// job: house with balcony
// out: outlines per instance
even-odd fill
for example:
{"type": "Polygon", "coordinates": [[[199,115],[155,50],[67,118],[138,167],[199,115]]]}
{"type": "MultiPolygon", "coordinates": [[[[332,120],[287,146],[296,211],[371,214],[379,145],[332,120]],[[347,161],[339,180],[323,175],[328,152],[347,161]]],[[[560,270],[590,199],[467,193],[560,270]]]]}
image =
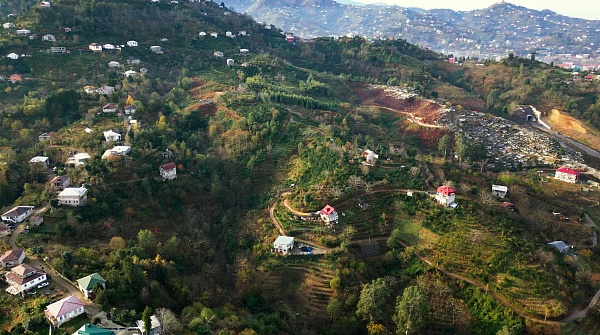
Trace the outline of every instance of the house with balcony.
{"type": "Polygon", "coordinates": [[[39,269],[35,267],[25,264],[21,264],[13,268],[5,274],[5,278],[9,286],[6,291],[11,294],[16,295],[35,288],[40,284],[47,281],[47,274],[39,269]]]}
{"type": "Polygon", "coordinates": [[[435,197],[436,201],[441,204],[447,207],[453,205],[451,204],[455,203],[456,190],[448,186],[441,186],[437,188],[437,191],[435,197]]]}
{"type": "Polygon", "coordinates": [[[63,205],[76,207],[83,205],[87,202],[87,189],[84,187],[77,188],[65,188],[58,196],[59,204],[63,205]]]}
{"type": "Polygon", "coordinates": [[[160,174],[164,181],[165,180],[170,180],[175,179],[177,178],[176,171],[176,166],[174,162],[172,162],[161,165],[159,169],[160,174]]]}
{"type": "Polygon", "coordinates": [[[34,206],[16,206],[1,215],[2,221],[12,223],[18,223],[22,222],[33,213],[34,206]]]}
{"type": "Polygon", "coordinates": [[[336,210],[331,206],[330,205],[326,205],[323,209],[319,211],[319,214],[321,218],[326,224],[327,225],[332,225],[337,223],[338,221],[338,214],[336,210]]]}
{"type": "Polygon", "coordinates": [[[56,191],[61,191],[70,186],[70,178],[67,176],[55,176],[50,182],[52,188],[56,191]]]}
{"type": "Polygon", "coordinates": [[[47,306],[45,310],[45,314],[48,320],[56,327],[57,327],[84,313],[85,313],[84,305],[77,297],[72,295],[47,306]]]}

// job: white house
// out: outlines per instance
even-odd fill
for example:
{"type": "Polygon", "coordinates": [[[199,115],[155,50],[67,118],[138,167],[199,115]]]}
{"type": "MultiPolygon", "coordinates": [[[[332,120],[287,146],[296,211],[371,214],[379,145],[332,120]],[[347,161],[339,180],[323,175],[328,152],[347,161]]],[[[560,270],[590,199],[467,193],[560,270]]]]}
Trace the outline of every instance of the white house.
{"type": "Polygon", "coordinates": [[[331,225],[337,223],[338,219],[338,214],[332,206],[328,205],[326,205],[323,209],[319,211],[320,216],[321,218],[327,225],[331,225]]]}
{"type": "Polygon", "coordinates": [[[102,46],[97,43],[92,43],[88,45],[89,50],[90,50],[94,52],[101,52],[102,50],[102,46]]]}
{"type": "Polygon", "coordinates": [[[210,36],[213,37],[217,38],[218,37],[218,33],[214,32],[212,32],[211,31],[210,36]]]}
{"type": "Polygon", "coordinates": [[[160,46],[150,46],[150,50],[153,52],[158,54],[163,53],[162,47],[160,46]]]}
{"type": "Polygon", "coordinates": [[[227,59],[226,62],[227,66],[233,66],[235,62],[233,59],[227,59]]]}
{"type": "Polygon", "coordinates": [[[33,213],[34,206],[17,206],[2,214],[1,219],[5,222],[19,223],[22,222],[33,213]]]}
{"type": "Polygon", "coordinates": [[[54,35],[50,34],[46,34],[42,36],[42,40],[45,41],[56,42],[56,39],[54,35]]]}
{"type": "Polygon", "coordinates": [[[26,29],[19,29],[16,31],[17,35],[22,36],[26,36],[30,34],[31,32],[30,30],[26,29]]]}
{"type": "Polygon", "coordinates": [[[48,157],[40,156],[35,156],[37,157],[33,157],[29,162],[31,167],[37,166],[41,166],[45,169],[47,169],[49,166],[49,159],[48,157]]]}
{"type": "Polygon", "coordinates": [[[445,206],[450,206],[453,202],[454,204],[455,200],[456,190],[448,186],[441,186],[437,188],[437,192],[435,196],[436,201],[441,204],[445,206]]]}
{"type": "Polygon", "coordinates": [[[38,141],[42,142],[43,141],[49,140],[51,137],[48,133],[44,133],[38,136],[38,141]]]}
{"type": "Polygon", "coordinates": [[[102,111],[105,113],[112,113],[117,112],[118,108],[119,107],[115,104],[110,103],[108,104],[107,104],[102,107],[102,111]]]}
{"type": "Polygon", "coordinates": [[[219,51],[216,51],[213,53],[215,57],[221,58],[225,56],[224,55],[223,52],[219,51]]]}
{"type": "Polygon", "coordinates": [[[280,253],[284,255],[288,254],[293,249],[294,243],[294,237],[284,236],[280,236],[275,240],[274,244],[274,248],[275,252],[280,253]]]}
{"type": "Polygon", "coordinates": [[[103,131],[104,137],[107,142],[120,141],[122,138],[121,134],[112,130],[103,131]]]}
{"type": "Polygon", "coordinates": [[[576,183],[579,177],[580,173],[580,172],[571,168],[563,166],[556,170],[555,175],[555,179],[557,179],[563,181],[572,183],[576,183]]]}
{"type": "Polygon", "coordinates": [[[226,37],[230,37],[234,35],[233,34],[231,31],[228,31],[225,33],[226,37]]]}
{"type": "Polygon", "coordinates": [[[61,191],[70,186],[70,178],[67,176],[55,176],[50,182],[51,186],[54,190],[61,191]]]}
{"type": "Polygon", "coordinates": [[[116,61],[112,61],[108,63],[108,66],[112,68],[118,67],[116,68],[120,67],[120,63],[116,61]]]}
{"type": "Polygon", "coordinates": [[[16,60],[19,58],[19,55],[15,53],[9,53],[6,57],[11,59],[16,60]]]}
{"type": "Polygon", "coordinates": [[[170,162],[160,166],[159,170],[160,174],[164,181],[165,180],[170,180],[175,179],[177,178],[176,171],[176,165],[174,162],[170,162]]]}
{"type": "Polygon", "coordinates": [[[102,45],[103,49],[108,50],[113,50],[115,49],[115,45],[109,44],[106,44],[102,45]]]}
{"type": "Polygon", "coordinates": [[[68,321],[84,313],[85,314],[84,305],[77,297],[72,295],[47,306],[45,310],[45,314],[49,321],[56,327],[58,327],[68,321]]]}
{"type": "Polygon", "coordinates": [[[138,42],[133,40],[127,41],[127,46],[132,47],[136,47],[138,46],[138,42]]]}
{"type": "Polygon", "coordinates": [[[41,1],[39,5],[40,8],[47,8],[51,7],[51,3],[46,1],[41,1]]]}
{"type": "Polygon", "coordinates": [[[80,187],[78,188],[65,188],[58,196],[59,204],[63,205],[72,206],[76,207],[85,204],[87,200],[87,189],[84,187],[80,187]]]}
{"type": "Polygon", "coordinates": [[[0,266],[3,268],[7,268],[17,266],[23,263],[23,262],[25,258],[25,251],[22,249],[12,249],[14,250],[9,250],[5,252],[1,257],[0,255],[0,266]]]}
{"type": "Polygon", "coordinates": [[[5,23],[3,24],[3,28],[6,29],[15,28],[15,24],[10,22],[5,23]]]}
{"type": "Polygon", "coordinates": [[[115,156],[126,156],[130,151],[131,146],[116,146],[111,149],[107,150],[106,150],[102,156],[102,159],[107,159],[108,157],[115,156]]]}
{"type": "Polygon", "coordinates": [[[124,74],[127,77],[132,77],[138,74],[137,73],[137,72],[133,70],[127,70],[129,71],[125,71],[124,74]]]}
{"type": "Polygon", "coordinates": [[[379,156],[379,155],[368,149],[362,152],[361,155],[365,160],[366,164],[370,165],[374,165],[379,156]]]}
{"type": "Polygon", "coordinates": [[[124,107],[124,111],[126,115],[134,114],[136,110],[137,109],[133,106],[129,105],[124,107]]]}
{"type": "Polygon", "coordinates": [[[115,88],[111,86],[103,86],[96,89],[95,92],[102,95],[107,95],[113,93],[115,90],[115,88]]]}
{"type": "Polygon", "coordinates": [[[91,157],[89,154],[85,153],[79,153],[68,158],[66,163],[64,164],[69,165],[80,166],[84,166],[86,161],[90,159],[91,157]]]}
{"type": "Polygon", "coordinates": [[[240,48],[240,53],[245,54],[249,53],[249,49],[243,48],[241,50],[240,48]]]}
{"type": "Polygon", "coordinates": [[[508,190],[507,186],[496,185],[492,185],[491,189],[493,195],[498,197],[503,198],[505,197],[508,191],[508,190]]]}
{"type": "Polygon", "coordinates": [[[47,277],[46,273],[35,267],[25,264],[20,264],[9,271],[5,275],[6,282],[10,285],[6,290],[9,293],[15,295],[20,293],[34,288],[38,285],[42,283],[47,281],[47,277]]]}
{"type": "Polygon", "coordinates": [[[199,37],[204,37],[208,34],[206,32],[199,32],[199,37]]]}

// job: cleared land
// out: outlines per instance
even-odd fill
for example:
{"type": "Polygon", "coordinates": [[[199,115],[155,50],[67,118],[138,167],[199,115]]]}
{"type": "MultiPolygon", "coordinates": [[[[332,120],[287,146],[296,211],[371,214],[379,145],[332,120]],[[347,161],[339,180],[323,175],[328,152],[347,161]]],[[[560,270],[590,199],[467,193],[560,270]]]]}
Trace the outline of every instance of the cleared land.
{"type": "Polygon", "coordinates": [[[596,150],[600,150],[600,134],[573,117],[553,108],[548,114],[545,121],[556,131],[588,146],[596,150]]]}

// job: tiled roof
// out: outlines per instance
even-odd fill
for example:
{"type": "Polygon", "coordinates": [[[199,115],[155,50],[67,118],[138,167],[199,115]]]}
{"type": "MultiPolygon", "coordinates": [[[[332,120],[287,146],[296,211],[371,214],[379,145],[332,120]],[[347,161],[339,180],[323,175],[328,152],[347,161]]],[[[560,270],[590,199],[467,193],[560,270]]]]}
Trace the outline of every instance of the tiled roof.
{"type": "Polygon", "coordinates": [[[171,162],[161,165],[161,168],[164,170],[171,170],[176,168],[176,166],[174,162],[171,162]]]}
{"type": "Polygon", "coordinates": [[[456,194],[456,190],[448,186],[441,186],[437,188],[437,192],[438,194],[442,194],[446,196],[448,196],[451,194],[456,194]]]}
{"type": "Polygon", "coordinates": [[[58,318],[59,316],[67,314],[83,306],[83,304],[77,297],[73,296],[68,296],[70,297],[65,298],[47,306],[46,310],[52,317],[58,318]]]}
{"type": "Polygon", "coordinates": [[[24,250],[22,249],[16,249],[12,250],[9,250],[5,252],[1,257],[0,255],[0,262],[11,262],[18,261],[22,254],[24,254],[24,250]]]}
{"type": "Polygon", "coordinates": [[[329,215],[336,211],[335,210],[332,206],[328,205],[327,205],[319,212],[325,215],[329,215]]]}

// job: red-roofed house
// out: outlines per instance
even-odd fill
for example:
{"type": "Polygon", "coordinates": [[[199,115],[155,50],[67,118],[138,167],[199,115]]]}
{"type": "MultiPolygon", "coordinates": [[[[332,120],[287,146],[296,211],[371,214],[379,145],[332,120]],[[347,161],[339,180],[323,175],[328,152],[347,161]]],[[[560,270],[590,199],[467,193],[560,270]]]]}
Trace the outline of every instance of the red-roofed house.
{"type": "Polygon", "coordinates": [[[20,293],[34,288],[38,285],[42,283],[47,281],[47,275],[42,271],[32,266],[25,264],[20,264],[9,271],[5,274],[6,282],[11,286],[5,290],[8,292],[15,295],[20,293]]]}
{"type": "Polygon", "coordinates": [[[164,181],[165,180],[170,180],[175,179],[177,178],[176,171],[176,166],[174,162],[172,162],[161,165],[159,169],[160,174],[164,181]]]}
{"type": "Polygon", "coordinates": [[[331,225],[337,223],[338,221],[338,214],[332,206],[328,205],[326,205],[323,209],[319,211],[320,217],[324,220],[327,225],[331,225]]]}
{"type": "Polygon", "coordinates": [[[54,326],[58,327],[64,323],[84,313],[84,304],[76,297],[72,295],[47,306],[45,310],[45,314],[46,316],[54,326]]]}
{"type": "Polygon", "coordinates": [[[25,253],[23,249],[16,249],[12,250],[9,250],[5,252],[1,257],[0,255],[0,265],[4,268],[16,266],[22,264],[25,258],[25,253]]]}
{"type": "Polygon", "coordinates": [[[445,206],[450,206],[453,202],[454,204],[455,200],[456,190],[448,186],[441,186],[437,188],[437,192],[435,198],[437,202],[445,206]]]}
{"type": "Polygon", "coordinates": [[[576,183],[579,177],[580,172],[571,168],[567,167],[561,167],[555,171],[555,179],[561,180],[566,182],[575,183],[576,183]]]}

